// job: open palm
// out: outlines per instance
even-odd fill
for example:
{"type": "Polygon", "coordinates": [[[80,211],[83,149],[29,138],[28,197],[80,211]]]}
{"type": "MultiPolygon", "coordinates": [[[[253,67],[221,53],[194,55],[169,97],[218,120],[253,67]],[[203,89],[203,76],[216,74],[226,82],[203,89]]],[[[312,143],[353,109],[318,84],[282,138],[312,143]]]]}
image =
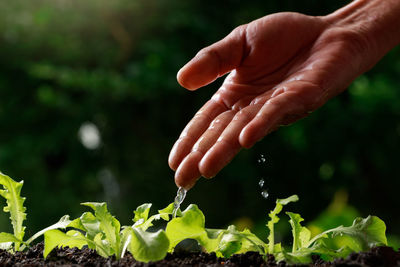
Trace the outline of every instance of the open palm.
{"type": "Polygon", "coordinates": [[[280,13],[268,16],[237,28],[224,39],[202,50],[178,72],[178,82],[191,91],[203,86],[228,73],[221,87],[197,113],[184,130],[172,149],[169,159],[169,166],[176,171],[175,180],[178,186],[190,188],[200,176],[213,177],[237,154],[242,147],[249,148],[256,142],[281,125],[296,121],[322,105],[329,99],[344,90],[352,80],[367,69],[371,63],[356,52],[364,50],[364,40],[359,34],[343,27],[335,26],[325,17],[313,17],[295,13],[280,13]]]}

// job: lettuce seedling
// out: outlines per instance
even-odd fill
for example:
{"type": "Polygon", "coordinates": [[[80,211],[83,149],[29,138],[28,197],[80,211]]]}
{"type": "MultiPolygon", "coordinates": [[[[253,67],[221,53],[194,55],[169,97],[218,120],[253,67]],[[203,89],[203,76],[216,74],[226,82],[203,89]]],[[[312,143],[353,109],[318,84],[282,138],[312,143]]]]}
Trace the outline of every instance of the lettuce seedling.
{"type": "Polygon", "coordinates": [[[283,207],[289,203],[298,201],[298,196],[294,195],[284,199],[277,199],[275,208],[269,213],[270,221],[266,224],[269,230],[268,243],[265,243],[247,229],[243,231],[239,231],[233,226],[229,226],[228,229],[209,229],[205,228],[205,219],[203,214],[197,206],[192,204],[176,218],[172,219],[167,225],[166,230],[166,234],[170,241],[169,251],[172,252],[175,246],[180,242],[186,239],[195,239],[208,252],[214,252],[221,257],[229,257],[234,254],[243,253],[249,251],[255,251],[266,257],[269,254],[273,254],[278,261],[284,260],[289,263],[307,263],[311,262],[311,255],[316,254],[320,255],[323,259],[330,260],[334,258],[347,256],[352,252],[356,252],[369,249],[374,246],[387,245],[385,233],[386,229],[384,222],[377,217],[373,216],[369,216],[365,219],[359,218],[355,219],[352,226],[347,227],[341,226],[326,231],[312,238],[311,233],[309,229],[301,225],[303,218],[298,214],[290,212],[285,213],[290,217],[289,222],[292,228],[293,242],[291,251],[287,251],[286,248],[279,243],[275,244],[274,231],[274,226],[279,220],[278,214],[282,211],[283,207]],[[339,247],[335,247],[331,241],[338,237],[343,238],[339,247]]]}
{"type": "Polygon", "coordinates": [[[159,260],[165,257],[169,246],[169,241],[164,230],[160,230],[156,232],[146,232],[154,220],[164,219],[168,221],[173,209],[172,203],[164,209],[160,210],[158,214],[148,217],[151,204],[144,204],[138,207],[134,212],[135,216],[133,220],[134,224],[130,226],[121,227],[119,221],[108,212],[106,203],[87,202],[81,204],[90,207],[94,212],[86,212],[66,226],[73,229],[65,232],[58,230],[47,231],[45,234],[45,242],[44,257],[47,257],[50,252],[56,247],[76,247],[81,248],[85,245],[92,249],[96,250],[98,254],[104,257],[114,256],[118,259],[122,258],[127,250],[134,256],[136,260],[145,262],[159,260]]]}
{"type": "Polygon", "coordinates": [[[97,251],[100,256],[107,257],[115,255],[117,259],[121,258],[127,249],[136,260],[146,262],[164,259],[168,251],[172,252],[177,244],[186,239],[196,239],[207,252],[215,252],[219,256],[229,257],[233,254],[249,251],[257,251],[265,255],[265,243],[248,230],[238,231],[233,225],[226,229],[206,229],[204,215],[196,205],[192,204],[184,211],[177,210],[177,217],[170,220],[174,207],[172,203],[154,215],[149,217],[151,204],[143,204],[134,211],[133,226],[125,226],[120,232],[120,224],[107,210],[105,203],[84,203],[84,205],[91,207],[96,213],[87,212],[66,226],[73,229],[66,232],[58,230],[53,230],[45,232],[45,241],[44,258],[56,247],[76,247],[81,248],[85,245],[97,251]],[[154,221],[160,219],[168,221],[165,231],[161,230],[154,232],[146,231],[152,226],[154,221]]]}
{"type": "Polygon", "coordinates": [[[382,220],[375,216],[369,216],[366,218],[356,218],[351,226],[346,227],[342,226],[327,230],[311,239],[310,230],[300,224],[303,220],[299,214],[287,212],[290,218],[290,223],[292,227],[293,241],[292,252],[283,251],[275,255],[278,260],[285,260],[290,263],[307,263],[311,262],[311,255],[316,254],[320,255],[322,259],[330,261],[336,258],[348,256],[350,253],[368,250],[374,246],[387,245],[387,241],[385,233],[386,227],[382,220]],[[331,242],[336,238],[340,238],[340,246],[335,245],[335,242],[331,242]]]}
{"type": "Polygon", "coordinates": [[[296,194],[285,199],[277,199],[275,208],[269,214],[270,219],[267,224],[269,231],[268,242],[269,240],[268,248],[268,252],[273,255],[275,251],[276,252],[281,251],[281,245],[279,244],[275,244],[274,234],[274,225],[280,221],[279,217],[277,216],[282,210],[284,205],[286,205],[290,203],[290,202],[294,202],[298,201],[298,197],[296,194]]]}
{"type": "Polygon", "coordinates": [[[312,254],[318,254],[325,260],[330,260],[341,257],[345,257],[352,252],[364,251],[376,246],[383,245],[387,245],[386,234],[385,236],[386,226],[382,220],[375,216],[369,216],[365,219],[361,218],[356,218],[351,226],[347,227],[341,226],[327,230],[311,239],[311,231],[300,223],[305,220],[298,213],[286,212],[290,219],[289,222],[292,229],[293,242],[291,252],[286,251],[283,247],[272,243],[273,237],[273,222],[278,222],[276,215],[282,210],[282,206],[290,202],[298,200],[298,197],[295,195],[283,200],[278,200],[275,208],[270,214],[271,219],[268,225],[270,230],[269,243],[269,253],[274,255],[277,261],[284,260],[289,263],[310,263],[312,254]],[[339,246],[336,246],[337,242],[331,242],[338,237],[342,239],[339,246]],[[270,250],[274,247],[274,251],[270,250]]]}
{"type": "Polygon", "coordinates": [[[269,230],[268,243],[264,242],[247,229],[240,231],[231,225],[226,229],[209,229],[205,227],[205,217],[201,210],[194,204],[189,205],[184,211],[177,210],[176,217],[172,216],[174,209],[173,203],[149,217],[151,204],[147,203],[140,206],[134,211],[133,225],[129,226],[121,226],[120,222],[108,211],[106,203],[86,202],[81,204],[93,210],[84,213],[78,218],[71,221],[67,215],[63,216],[60,221],[38,232],[29,239],[24,242],[25,228],[23,223],[26,218],[26,209],[23,205],[25,200],[20,194],[23,182],[17,182],[0,172],[0,184],[4,187],[0,191],[0,195],[6,199],[6,205],[3,210],[10,213],[13,234],[4,232],[0,233],[0,247],[11,252],[22,251],[38,237],[44,234],[44,258],[56,247],[81,247],[86,246],[97,251],[100,256],[107,257],[114,256],[118,259],[122,258],[128,250],[136,260],[144,262],[162,260],[168,252],[173,252],[176,246],[185,239],[194,239],[208,252],[215,252],[218,257],[229,257],[235,254],[255,251],[266,257],[268,253],[274,255],[277,261],[284,260],[291,264],[311,262],[311,255],[316,254],[325,260],[331,260],[338,257],[345,257],[351,253],[369,249],[374,246],[387,245],[385,232],[386,227],[383,221],[377,217],[356,218],[351,226],[339,226],[312,237],[310,230],[301,224],[304,220],[298,213],[286,212],[292,229],[293,241],[290,251],[279,243],[275,243],[274,225],[280,220],[278,216],[285,205],[299,200],[296,194],[285,199],[277,199],[275,208],[268,214],[270,219],[266,225],[269,230]],[[151,231],[148,229],[153,226],[153,222],[161,219],[168,222],[165,230],[151,231]]]}
{"type": "Polygon", "coordinates": [[[170,241],[170,246],[169,251],[172,252],[175,246],[182,241],[186,239],[192,239],[197,240],[200,245],[208,252],[215,252],[217,256],[224,257],[229,257],[234,254],[250,251],[256,251],[262,254],[265,254],[265,243],[247,229],[243,231],[239,231],[233,226],[229,226],[228,229],[209,229],[205,228],[205,216],[197,206],[191,203],[185,211],[181,212],[180,216],[173,219],[167,224],[166,233],[170,241]]]}
{"type": "Polygon", "coordinates": [[[93,209],[94,213],[88,212],[83,213],[80,218],[78,218],[69,223],[67,227],[73,229],[64,233],[58,230],[47,231],[45,234],[45,244],[44,257],[47,257],[50,251],[57,246],[65,246],[82,248],[85,245],[97,251],[100,256],[107,257],[115,254],[117,258],[121,257],[123,245],[121,244],[120,225],[119,221],[110,214],[107,209],[107,205],[104,203],[87,202],[82,204],[93,209]]]}
{"type": "Polygon", "coordinates": [[[26,241],[23,241],[25,233],[25,227],[23,223],[26,218],[26,209],[23,205],[25,198],[20,196],[21,190],[23,185],[23,181],[17,182],[8,176],[0,172],[0,184],[4,187],[0,190],[0,194],[6,201],[6,205],[3,209],[4,212],[10,213],[10,218],[13,229],[13,234],[4,232],[0,232],[0,248],[12,252],[24,250],[34,240],[45,233],[46,231],[59,228],[65,228],[70,222],[68,215],[62,217],[58,222],[38,232],[26,241]]]}

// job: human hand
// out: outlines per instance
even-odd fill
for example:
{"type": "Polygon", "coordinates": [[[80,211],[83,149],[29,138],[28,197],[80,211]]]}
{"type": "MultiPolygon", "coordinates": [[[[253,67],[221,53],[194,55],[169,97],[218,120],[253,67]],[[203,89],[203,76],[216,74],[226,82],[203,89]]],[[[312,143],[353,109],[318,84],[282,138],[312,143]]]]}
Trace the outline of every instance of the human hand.
{"type": "Polygon", "coordinates": [[[200,176],[213,177],[237,154],[242,147],[249,148],[266,135],[280,126],[291,123],[305,116],[345,89],[356,77],[373,66],[382,55],[381,50],[374,46],[358,23],[342,22],[343,14],[321,17],[313,17],[295,13],[279,13],[267,16],[237,28],[224,39],[202,50],[178,72],[178,80],[181,85],[190,90],[195,90],[210,83],[229,72],[221,87],[212,97],[196,114],[183,131],[170,153],[169,164],[172,169],[176,170],[175,181],[178,186],[191,188],[200,176]]]}

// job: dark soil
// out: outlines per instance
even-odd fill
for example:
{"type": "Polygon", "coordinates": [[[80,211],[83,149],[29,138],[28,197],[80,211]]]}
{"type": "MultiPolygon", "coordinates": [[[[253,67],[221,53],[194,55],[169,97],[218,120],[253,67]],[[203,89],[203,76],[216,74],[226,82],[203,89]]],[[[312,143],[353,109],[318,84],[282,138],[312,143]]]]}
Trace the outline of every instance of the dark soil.
{"type": "MultiPolygon", "coordinates": [[[[43,244],[41,243],[23,253],[19,251],[13,255],[0,250],[0,266],[100,266],[146,266],[150,267],[167,266],[256,266],[289,266],[284,262],[276,263],[273,256],[270,255],[266,262],[258,253],[250,252],[239,255],[235,255],[227,259],[219,258],[213,253],[209,254],[196,252],[181,252],[172,254],[168,254],[164,260],[156,262],[145,263],[137,262],[129,253],[122,259],[118,261],[113,258],[103,258],[99,256],[92,249],[55,249],[45,261],[42,256],[43,248],[43,244]]],[[[395,251],[389,247],[377,247],[372,249],[368,252],[356,253],[351,254],[348,258],[335,260],[334,262],[325,262],[315,255],[313,263],[307,266],[371,266],[375,267],[384,266],[400,266],[400,251],[395,251]]]]}

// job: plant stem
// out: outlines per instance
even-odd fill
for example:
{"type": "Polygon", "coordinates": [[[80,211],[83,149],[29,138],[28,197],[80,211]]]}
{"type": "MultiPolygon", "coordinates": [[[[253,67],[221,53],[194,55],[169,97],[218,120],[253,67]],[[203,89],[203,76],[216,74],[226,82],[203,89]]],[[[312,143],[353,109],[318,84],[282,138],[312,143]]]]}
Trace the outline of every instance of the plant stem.
{"type": "Polygon", "coordinates": [[[274,225],[272,224],[271,228],[270,226],[269,242],[269,247],[268,252],[269,254],[273,254],[274,252],[274,225]]]}

